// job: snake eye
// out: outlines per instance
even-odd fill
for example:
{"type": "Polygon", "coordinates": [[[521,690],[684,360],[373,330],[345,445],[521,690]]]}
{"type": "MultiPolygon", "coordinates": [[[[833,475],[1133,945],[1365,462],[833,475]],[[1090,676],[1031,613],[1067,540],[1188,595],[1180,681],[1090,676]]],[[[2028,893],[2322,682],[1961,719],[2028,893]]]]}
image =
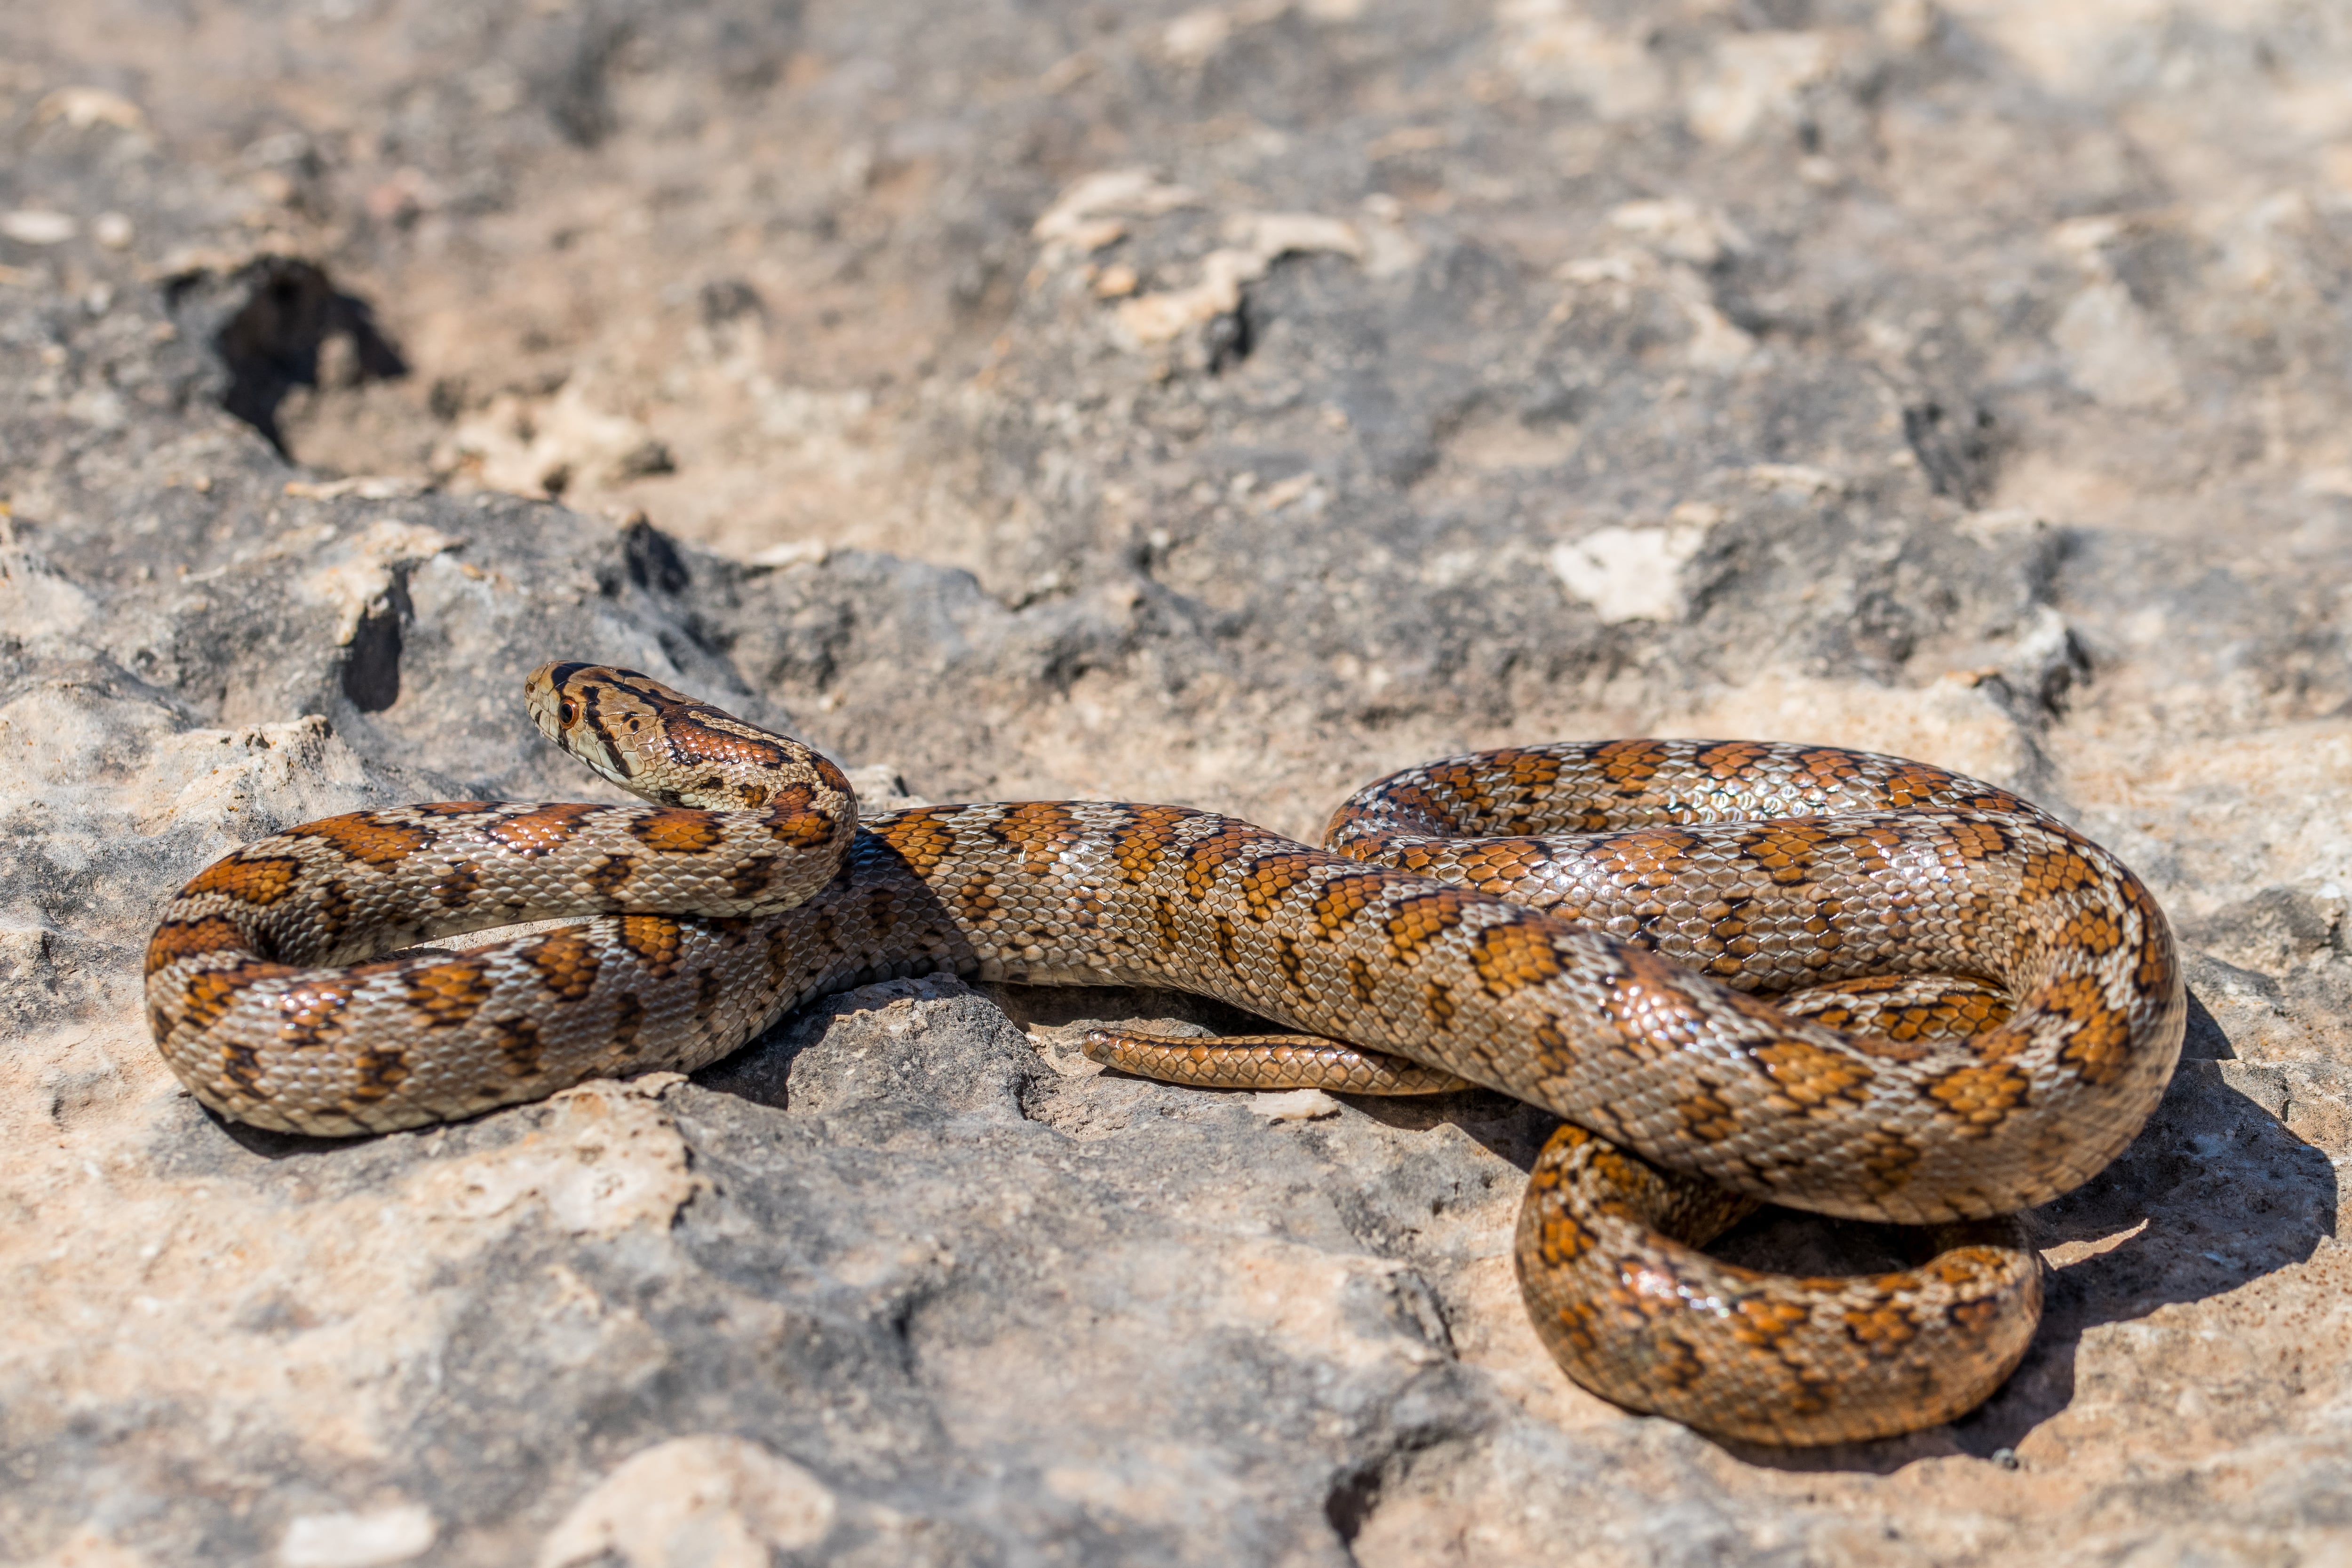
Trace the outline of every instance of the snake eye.
{"type": "Polygon", "coordinates": [[[559,713],[560,722],[562,727],[568,729],[575,725],[580,719],[580,706],[575,699],[565,697],[560,701],[559,713]]]}

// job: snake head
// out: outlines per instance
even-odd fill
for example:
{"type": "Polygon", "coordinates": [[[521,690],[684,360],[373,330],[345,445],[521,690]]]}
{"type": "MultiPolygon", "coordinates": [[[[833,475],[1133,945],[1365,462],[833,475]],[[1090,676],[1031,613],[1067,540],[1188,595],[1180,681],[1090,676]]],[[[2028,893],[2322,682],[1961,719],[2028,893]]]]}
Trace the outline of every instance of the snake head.
{"type": "Polygon", "coordinates": [[[787,785],[810,784],[825,797],[846,801],[851,788],[835,765],[798,741],[752,725],[638,672],[610,666],[557,661],[539,668],[526,680],[527,702],[538,729],[562,749],[624,789],[663,805],[724,810],[759,809],[771,804],[787,785]]]}
{"type": "Polygon", "coordinates": [[[525,682],[527,706],[536,725],[550,740],[612,782],[639,794],[636,780],[649,762],[637,740],[655,721],[644,699],[667,699],[683,705],[691,701],[646,675],[614,667],[560,660],[540,667],[525,682]]]}

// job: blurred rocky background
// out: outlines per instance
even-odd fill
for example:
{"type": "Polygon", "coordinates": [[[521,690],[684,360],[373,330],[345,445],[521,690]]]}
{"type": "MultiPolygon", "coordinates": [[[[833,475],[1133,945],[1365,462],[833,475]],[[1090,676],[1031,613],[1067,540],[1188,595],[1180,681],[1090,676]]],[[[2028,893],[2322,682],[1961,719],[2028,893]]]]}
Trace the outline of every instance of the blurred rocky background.
{"type": "MultiPolygon", "coordinates": [[[[777,0],[93,0],[0,7],[0,1558],[58,1568],[181,1564],[1350,1563],[2325,1563],[2352,1553],[2352,1268],[2335,1233],[2352,1131],[2352,13],[2332,0],[1241,0],[1226,5],[777,0]],[[328,812],[415,798],[610,795],[531,731],[518,682],[551,656],[625,662],[807,737],[855,767],[869,803],[1066,795],[1186,802],[1308,836],[1353,785],[1406,762],[1508,741],[1647,732],[1817,740],[1912,754],[2018,785],[2126,856],[2164,899],[2194,953],[2190,1057],[2147,1133],[2107,1174],[2034,1218],[2053,1269],[2049,1321],[2024,1370],[1980,1413],[1917,1437],[1800,1456],[1730,1447],[1608,1407],[1565,1383],[1526,1326],[1506,1248],[1541,1117],[1486,1094],[1412,1105],[1202,1094],[1097,1075],[1073,1047],[1087,1017],[1219,1021],[1182,998],[900,982],[818,1006],[696,1079],[594,1086],[451,1129],[340,1144],[258,1136],[207,1120],[154,1059],[137,1013],[140,952],[170,890],[234,844],[328,812]]],[[[1734,1247],[1799,1262],[1867,1241],[1768,1216],[1734,1247]]]]}

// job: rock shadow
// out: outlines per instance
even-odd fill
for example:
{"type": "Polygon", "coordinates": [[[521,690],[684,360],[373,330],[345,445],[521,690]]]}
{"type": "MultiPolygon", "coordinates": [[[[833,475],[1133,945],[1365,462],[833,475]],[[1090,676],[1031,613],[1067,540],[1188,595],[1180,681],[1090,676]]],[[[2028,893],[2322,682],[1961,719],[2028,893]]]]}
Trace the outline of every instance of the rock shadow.
{"type": "Polygon", "coordinates": [[[226,276],[203,269],[174,275],[163,284],[164,307],[184,332],[210,347],[226,378],[214,392],[224,409],[261,434],[288,461],[294,461],[278,421],[280,405],[294,389],[320,386],[322,352],[338,340],[349,345],[350,362],[336,377],[348,384],[405,376],[409,365],[378,327],[370,302],[338,289],[323,268],[305,259],[272,255],[257,258],[226,276]]]}

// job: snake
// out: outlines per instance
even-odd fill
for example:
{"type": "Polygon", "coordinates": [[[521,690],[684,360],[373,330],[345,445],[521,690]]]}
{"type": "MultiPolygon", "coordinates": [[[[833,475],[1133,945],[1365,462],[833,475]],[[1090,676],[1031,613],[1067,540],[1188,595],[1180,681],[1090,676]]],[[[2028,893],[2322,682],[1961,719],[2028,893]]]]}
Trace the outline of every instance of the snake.
{"type": "Polygon", "coordinates": [[[1402,770],[1349,796],[1317,847],[1228,815],[1173,805],[1076,800],[923,805],[862,821],[846,777],[819,752],[629,669],[558,661],[529,676],[525,698],[539,730],[637,803],[439,802],[335,816],[250,842],[200,871],[165,906],[146,955],[147,1021],[163,1057],[197,1101],[221,1118],[291,1133],[349,1137],[469,1117],[597,1078],[695,1069],[735,1051],[806,1000],[887,979],[943,973],[980,981],[1167,988],[1213,998],[1269,1022],[1269,1034],[1207,1037],[1100,1028],[1083,1046],[1105,1068],[1181,1083],[1381,1095],[1497,1089],[1561,1119],[1530,1170],[1512,1254],[1536,1334],[1570,1379],[1626,1410],[1665,1416],[1726,1441],[1797,1447],[1884,1437],[1956,1419],[1988,1398],[2021,1362],[2040,1320],[2042,1267],[2020,1214],[2095,1176],[2141,1131],[2179,1058],[2187,1005],[2171,927],[2144,884],[2111,853],[2011,792],[1921,763],[1822,745],[1653,739],[1517,745],[1402,770]],[[1919,1229],[1908,1268],[1812,1278],[1738,1267],[1703,1249],[1762,1203],[1919,1229]],[[534,929],[457,949],[432,940],[529,921],[534,929]]]}

